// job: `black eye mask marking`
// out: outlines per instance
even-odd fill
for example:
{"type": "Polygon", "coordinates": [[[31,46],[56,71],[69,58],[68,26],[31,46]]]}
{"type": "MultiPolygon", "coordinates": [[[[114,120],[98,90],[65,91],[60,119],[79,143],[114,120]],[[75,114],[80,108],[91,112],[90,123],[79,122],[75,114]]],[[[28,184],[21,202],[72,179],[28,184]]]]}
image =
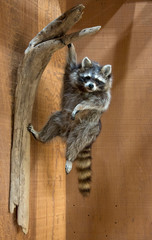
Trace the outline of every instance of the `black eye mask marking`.
{"type": "Polygon", "coordinates": [[[105,83],[96,78],[95,81],[98,85],[103,86],[105,85],[105,83]]]}
{"type": "Polygon", "coordinates": [[[86,76],[85,78],[86,80],[90,80],[92,78],[90,76],[86,76]]]}
{"type": "Polygon", "coordinates": [[[84,82],[85,83],[92,78],[89,76],[85,76],[87,77],[80,76],[79,79],[80,82],[84,82]]]}

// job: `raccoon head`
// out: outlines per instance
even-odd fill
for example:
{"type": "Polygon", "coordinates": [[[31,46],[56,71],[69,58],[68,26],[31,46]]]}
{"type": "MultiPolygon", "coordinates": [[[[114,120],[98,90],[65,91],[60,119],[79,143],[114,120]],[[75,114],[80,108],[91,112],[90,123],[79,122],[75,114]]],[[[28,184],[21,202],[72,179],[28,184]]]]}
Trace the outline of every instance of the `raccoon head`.
{"type": "Polygon", "coordinates": [[[77,67],[73,69],[70,74],[71,81],[73,86],[77,87],[79,90],[87,92],[104,91],[105,91],[111,88],[112,82],[111,71],[112,73],[112,66],[110,65],[101,66],[97,63],[93,61],[92,61],[87,57],[86,57],[82,60],[81,64],[77,65],[77,67]]]}

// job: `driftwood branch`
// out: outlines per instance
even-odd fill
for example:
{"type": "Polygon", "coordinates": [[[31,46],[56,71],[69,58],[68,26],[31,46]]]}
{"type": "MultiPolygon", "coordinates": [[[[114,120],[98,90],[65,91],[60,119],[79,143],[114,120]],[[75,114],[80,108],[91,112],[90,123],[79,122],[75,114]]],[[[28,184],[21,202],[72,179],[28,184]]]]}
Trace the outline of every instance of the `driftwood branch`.
{"type": "Polygon", "coordinates": [[[18,81],[15,96],[15,108],[14,123],[13,142],[11,154],[11,177],[10,200],[10,212],[13,213],[15,208],[18,207],[17,216],[17,220],[18,224],[22,227],[24,233],[28,233],[29,213],[29,193],[30,171],[30,135],[27,130],[27,126],[31,121],[33,105],[35,97],[36,90],[41,76],[51,57],[54,52],[68,44],[84,36],[92,34],[96,32],[100,29],[100,26],[84,29],[78,32],[73,33],[68,35],[65,35],[68,30],[77,22],[79,21],[82,16],[84,5],[79,5],[66,12],[54,21],[50,23],[31,40],[28,47],[25,51],[23,59],[18,69],[18,73],[17,78],[18,81]]]}

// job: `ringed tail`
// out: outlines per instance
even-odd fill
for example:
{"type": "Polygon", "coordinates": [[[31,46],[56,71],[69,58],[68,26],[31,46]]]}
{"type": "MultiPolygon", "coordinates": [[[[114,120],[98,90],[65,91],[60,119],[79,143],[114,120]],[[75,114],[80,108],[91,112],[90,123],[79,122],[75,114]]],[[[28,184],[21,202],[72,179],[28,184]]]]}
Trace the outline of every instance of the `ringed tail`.
{"type": "Polygon", "coordinates": [[[85,197],[89,195],[91,190],[91,174],[92,176],[91,165],[92,161],[91,154],[91,146],[87,146],[89,147],[85,147],[78,155],[76,161],[76,166],[78,174],[78,187],[81,194],[85,197]]]}

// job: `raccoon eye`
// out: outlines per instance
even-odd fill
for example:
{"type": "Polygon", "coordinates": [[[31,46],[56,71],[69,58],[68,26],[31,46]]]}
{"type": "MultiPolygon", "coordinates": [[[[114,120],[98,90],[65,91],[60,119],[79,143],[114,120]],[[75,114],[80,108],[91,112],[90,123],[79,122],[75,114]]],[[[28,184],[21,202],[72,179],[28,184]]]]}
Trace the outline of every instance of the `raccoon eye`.
{"type": "Polygon", "coordinates": [[[90,76],[86,76],[85,79],[90,80],[92,78],[90,76]]]}
{"type": "Polygon", "coordinates": [[[95,80],[98,84],[102,86],[106,84],[98,79],[95,79],[95,80]]]}

